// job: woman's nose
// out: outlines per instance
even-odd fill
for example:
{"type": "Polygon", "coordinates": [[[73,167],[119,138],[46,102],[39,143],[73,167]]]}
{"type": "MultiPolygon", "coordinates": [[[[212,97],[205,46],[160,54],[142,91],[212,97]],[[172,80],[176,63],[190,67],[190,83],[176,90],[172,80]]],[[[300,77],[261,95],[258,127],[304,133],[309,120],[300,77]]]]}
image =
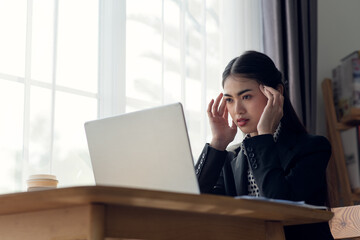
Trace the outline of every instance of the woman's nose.
{"type": "Polygon", "coordinates": [[[241,101],[237,101],[236,104],[236,109],[235,107],[236,113],[241,114],[245,112],[246,111],[244,106],[242,102],[241,101]]]}

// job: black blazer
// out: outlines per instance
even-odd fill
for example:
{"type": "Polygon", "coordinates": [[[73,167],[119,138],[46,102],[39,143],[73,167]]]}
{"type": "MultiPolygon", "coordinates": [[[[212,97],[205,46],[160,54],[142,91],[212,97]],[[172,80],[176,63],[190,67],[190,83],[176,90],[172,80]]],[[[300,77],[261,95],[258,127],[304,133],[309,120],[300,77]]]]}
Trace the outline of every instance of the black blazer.
{"type": "MultiPolygon", "coordinates": [[[[219,151],[206,144],[195,167],[201,192],[231,196],[248,195],[248,188],[247,171],[250,166],[260,191],[260,196],[270,198],[297,201],[304,201],[309,204],[320,205],[325,205],[327,196],[326,177],[326,169],[331,153],[331,147],[327,139],[321,136],[317,136],[306,134],[288,134],[284,131],[279,134],[278,141],[275,142],[272,135],[261,135],[245,139],[243,140],[244,151],[240,151],[240,147],[234,149],[234,151],[219,151]]],[[[329,229],[328,223],[321,223],[284,227],[286,239],[333,239],[329,229]]]]}

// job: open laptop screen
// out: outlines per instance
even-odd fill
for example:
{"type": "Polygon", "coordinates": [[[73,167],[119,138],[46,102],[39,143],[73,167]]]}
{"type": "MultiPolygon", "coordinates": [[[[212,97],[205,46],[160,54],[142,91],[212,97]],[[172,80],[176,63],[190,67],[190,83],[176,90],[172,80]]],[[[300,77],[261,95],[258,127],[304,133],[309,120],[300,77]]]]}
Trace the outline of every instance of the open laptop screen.
{"type": "Polygon", "coordinates": [[[85,127],[89,150],[96,184],[167,191],[199,194],[199,189],[194,169],[191,150],[188,135],[183,111],[181,103],[176,103],[163,106],[107,118],[86,122],[85,127]]]}

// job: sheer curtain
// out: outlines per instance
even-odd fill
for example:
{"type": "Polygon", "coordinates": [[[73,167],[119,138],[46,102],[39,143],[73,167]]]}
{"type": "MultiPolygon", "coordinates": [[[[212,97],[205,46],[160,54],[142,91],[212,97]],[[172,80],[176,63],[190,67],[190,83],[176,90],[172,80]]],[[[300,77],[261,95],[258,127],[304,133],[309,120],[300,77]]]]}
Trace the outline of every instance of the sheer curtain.
{"type": "Polygon", "coordinates": [[[60,187],[94,184],[83,125],[86,121],[179,101],[183,103],[195,160],[204,143],[211,138],[206,115],[206,104],[221,91],[221,74],[226,63],[246,49],[262,50],[260,6],[259,1],[179,0],[31,0],[5,0],[0,2],[0,30],[2,34],[0,41],[0,105],[3,113],[0,119],[0,157],[2,165],[0,172],[0,193],[24,190],[28,174],[51,173],[58,177],[60,187]]]}

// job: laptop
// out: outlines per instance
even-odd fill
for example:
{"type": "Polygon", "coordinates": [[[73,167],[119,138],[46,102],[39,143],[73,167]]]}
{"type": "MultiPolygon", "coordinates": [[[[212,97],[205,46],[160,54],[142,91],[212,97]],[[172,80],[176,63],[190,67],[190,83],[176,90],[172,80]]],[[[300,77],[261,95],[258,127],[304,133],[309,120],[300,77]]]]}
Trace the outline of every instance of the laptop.
{"type": "Polygon", "coordinates": [[[85,123],[85,128],[89,151],[96,184],[97,185],[114,186],[176,192],[196,194],[200,193],[197,179],[195,173],[194,164],[182,106],[181,103],[175,103],[158,107],[97,120],[90,121],[85,123]]]}

